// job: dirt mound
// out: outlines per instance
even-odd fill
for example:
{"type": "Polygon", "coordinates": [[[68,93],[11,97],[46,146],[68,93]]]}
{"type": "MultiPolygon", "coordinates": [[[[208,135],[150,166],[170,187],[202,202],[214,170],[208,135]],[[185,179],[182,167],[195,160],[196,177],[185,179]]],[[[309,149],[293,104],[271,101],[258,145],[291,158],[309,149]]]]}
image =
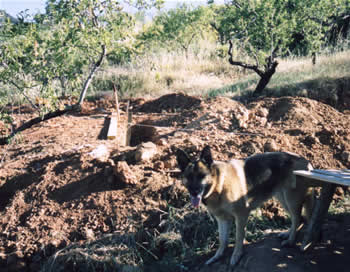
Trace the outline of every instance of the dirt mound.
{"type": "Polygon", "coordinates": [[[199,106],[201,102],[201,99],[183,94],[184,93],[174,93],[166,95],[154,100],[146,102],[140,106],[137,110],[142,112],[155,113],[160,113],[164,111],[167,112],[173,112],[182,110],[187,109],[191,109],[199,106]]]}
{"type": "MultiPolygon", "coordinates": [[[[233,250],[227,250],[227,258],[211,267],[203,268],[201,264],[214,252],[213,246],[217,243],[216,226],[204,209],[194,210],[190,207],[187,193],[179,180],[174,150],[179,147],[185,149],[193,157],[206,145],[211,145],[215,160],[227,160],[233,158],[242,158],[255,153],[274,150],[292,151],[308,158],[318,168],[350,168],[350,159],[343,154],[350,151],[350,117],[327,105],[305,98],[268,98],[245,105],[229,98],[219,97],[207,100],[178,94],[170,94],[151,101],[144,102],[140,108],[134,107],[133,125],[142,124],[151,127],[152,133],[147,134],[142,130],[134,129],[133,134],[144,134],[148,137],[136,137],[134,144],[157,139],[157,154],[151,159],[141,162],[134,160],[136,147],[124,147],[122,142],[126,117],[123,111],[118,129],[119,135],[116,141],[105,141],[108,113],[114,108],[113,103],[86,103],[83,114],[67,115],[56,118],[35,126],[23,132],[19,138],[1,150],[0,187],[0,267],[12,271],[50,271],[67,270],[84,271],[88,270],[109,271],[116,269],[123,271],[210,271],[214,269],[225,271],[227,261],[233,250]],[[128,183],[119,178],[115,173],[118,162],[124,163],[133,175],[136,182],[128,183]],[[108,159],[97,159],[90,155],[102,143],[109,151],[108,159]],[[168,114],[152,114],[164,111],[168,114]]],[[[254,271],[250,261],[250,256],[259,263],[259,249],[262,244],[270,251],[279,247],[275,236],[271,242],[262,241],[257,244],[255,238],[265,231],[267,224],[286,227],[287,220],[282,209],[273,201],[265,205],[260,216],[248,226],[248,254],[244,262],[246,271],[254,271]]],[[[287,271],[291,271],[296,262],[300,261],[298,268],[305,268],[309,258],[294,251],[281,250],[265,268],[270,270],[282,263],[288,263],[287,271]],[[285,258],[289,253],[293,259],[285,258]]],[[[324,257],[333,258],[331,246],[325,245],[324,257]]],[[[15,115],[16,120],[23,120],[24,114],[15,115]]],[[[126,103],[121,102],[121,108],[126,109],[126,103]]],[[[344,193],[339,189],[338,198],[344,193]]],[[[344,224],[337,221],[340,229],[344,224]]],[[[323,268],[317,265],[314,271],[323,268]]],[[[340,258],[337,262],[345,262],[340,258]]]]}

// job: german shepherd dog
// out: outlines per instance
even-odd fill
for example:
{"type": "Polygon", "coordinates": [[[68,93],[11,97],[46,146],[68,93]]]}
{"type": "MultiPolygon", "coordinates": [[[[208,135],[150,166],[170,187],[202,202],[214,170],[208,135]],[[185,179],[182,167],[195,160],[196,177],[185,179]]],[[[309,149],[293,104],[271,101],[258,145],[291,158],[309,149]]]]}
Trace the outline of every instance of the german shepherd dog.
{"type": "Polygon", "coordinates": [[[293,175],[293,170],[312,170],[311,164],[304,158],[292,153],[282,152],[273,152],[253,155],[244,160],[233,160],[226,162],[213,161],[210,147],[206,146],[202,151],[198,160],[191,160],[187,154],[181,149],[177,149],[177,161],[182,174],[183,183],[189,192],[192,205],[198,207],[201,202],[206,206],[210,214],[214,216],[218,224],[219,239],[220,245],[215,255],[205,263],[210,264],[218,260],[223,254],[228,243],[231,226],[234,218],[236,223],[235,248],[230,261],[230,266],[236,266],[243,254],[243,243],[245,236],[245,229],[248,217],[251,211],[259,206],[265,201],[274,196],[279,200],[291,217],[291,229],[282,236],[282,246],[289,246],[295,243],[297,229],[301,222],[301,213],[304,205],[306,218],[310,219],[313,202],[313,190],[307,186],[307,182],[302,182],[303,177],[293,175]]]}

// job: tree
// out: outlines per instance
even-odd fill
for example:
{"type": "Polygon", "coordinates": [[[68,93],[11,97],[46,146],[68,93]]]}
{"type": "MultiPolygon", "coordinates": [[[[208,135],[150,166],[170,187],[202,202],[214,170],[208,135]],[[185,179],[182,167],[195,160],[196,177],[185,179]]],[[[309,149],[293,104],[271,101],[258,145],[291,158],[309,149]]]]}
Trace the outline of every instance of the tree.
{"type": "MultiPolygon", "coordinates": [[[[23,20],[18,23],[8,22],[1,27],[0,54],[0,81],[11,85],[30,102],[33,107],[37,108],[41,115],[35,122],[31,121],[15,129],[10,137],[38,122],[49,119],[69,111],[79,109],[85,98],[89,85],[95,74],[108,54],[124,47],[130,46],[133,29],[133,21],[131,16],[123,11],[123,6],[118,2],[111,0],[48,0],[46,6],[46,13],[37,15],[32,22],[23,20]],[[74,92],[80,90],[79,100],[76,104],[60,109],[57,82],[61,82],[63,91],[70,90],[74,92]],[[40,98],[45,98],[44,107],[38,107],[28,93],[28,91],[39,93],[40,98]]],[[[162,2],[157,0],[149,1],[127,1],[139,7],[157,5],[162,2]]],[[[7,139],[4,139],[0,142],[5,143],[7,139]]]]}
{"type": "Polygon", "coordinates": [[[151,25],[139,35],[138,39],[141,40],[143,45],[148,44],[159,44],[168,48],[168,50],[176,50],[180,48],[185,51],[187,56],[190,47],[198,38],[202,37],[209,27],[208,21],[208,8],[201,6],[196,8],[192,8],[189,6],[184,4],[176,8],[163,13],[155,17],[151,25]]]}
{"type": "Polygon", "coordinates": [[[230,64],[239,66],[254,71],[259,75],[260,79],[254,92],[257,95],[261,94],[269,82],[275,72],[278,65],[277,57],[288,55],[293,44],[299,44],[303,39],[305,51],[314,54],[319,51],[322,46],[326,41],[325,36],[329,28],[327,20],[339,12],[339,8],[346,4],[346,0],[338,0],[334,1],[326,0],[299,0],[295,1],[285,0],[262,0],[234,1],[226,1],[226,5],[217,7],[213,6],[215,13],[216,11],[215,21],[211,23],[213,27],[220,35],[222,41],[229,40],[229,60],[230,64]],[[255,63],[247,63],[239,60],[235,60],[232,53],[233,43],[238,44],[255,63]]]}

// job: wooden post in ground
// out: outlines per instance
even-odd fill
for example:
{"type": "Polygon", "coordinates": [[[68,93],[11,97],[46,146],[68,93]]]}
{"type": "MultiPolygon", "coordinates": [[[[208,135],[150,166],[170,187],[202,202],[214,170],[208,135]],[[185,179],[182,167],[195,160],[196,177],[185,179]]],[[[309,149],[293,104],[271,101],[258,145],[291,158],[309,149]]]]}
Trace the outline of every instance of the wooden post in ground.
{"type": "Polygon", "coordinates": [[[107,139],[110,140],[114,139],[118,136],[117,135],[118,119],[117,114],[116,112],[113,112],[110,119],[109,130],[108,128],[107,139]]]}
{"type": "Polygon", "coordinates": [[[131,134],[132,115],[132,113],[130,109],[130,101],[128,101],[126,113],[127,114],[127,118],[126,133],[125,145],[128,146],[130,146],[131,134]]]}
{"type": "Polygon", "coordinates": [[[119,103],[117,90],[115,84],[113,84],[113,90],[115,98],[116,106],[117,118],[118,123],[120,118],[119,103]]]}

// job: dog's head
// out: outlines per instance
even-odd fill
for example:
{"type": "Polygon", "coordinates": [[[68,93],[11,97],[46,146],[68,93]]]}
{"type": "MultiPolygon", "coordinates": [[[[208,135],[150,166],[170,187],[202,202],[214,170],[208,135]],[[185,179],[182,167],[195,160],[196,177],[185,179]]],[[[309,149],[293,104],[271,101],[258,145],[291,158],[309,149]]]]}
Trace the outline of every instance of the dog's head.
{"type": "Polygon", "coordinates": [[[202,151],[198,160],[192,161],[186,153],[182,150],[178,149],[176,154],[177,158],[178,165],[182,173],[182,178],[184,186],[188,189],[191,198],[191,202],[194,207],[198,207],[205,193],[209,188],[211,184],[211,167],[213,163],[210,147],[206,146],[202,151]]]}

